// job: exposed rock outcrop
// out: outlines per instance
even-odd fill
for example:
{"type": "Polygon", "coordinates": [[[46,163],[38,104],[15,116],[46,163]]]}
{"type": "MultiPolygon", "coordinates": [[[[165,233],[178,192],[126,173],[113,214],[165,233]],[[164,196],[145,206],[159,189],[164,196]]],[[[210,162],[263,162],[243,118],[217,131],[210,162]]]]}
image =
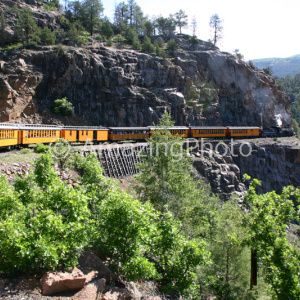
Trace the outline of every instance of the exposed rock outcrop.
{"type": "MultiPolygon", "coordinates": [[[[153,54],[146,54],[128,50],[118,50],[104,47],[96,43],[85,49],[68,47],[59,53],[56,47],[40,47],[33,51],[16,51],[9,53],[3,51],[0,53],[1,67],[0,77],[1,87],[0,103],[1,121],[13,120],[23,113],[27,115],[35,112],[44,113],[49,110],[55,99],[66,97],[75,106],[75,115],[94,125],[115,126],[143,126],[157,123],[165,109],[169,110],[177,125],[251,125],[262,126],[269,127],[276,124],[275,115],[281,114],[284,125],[290,125],[289,99],[275,84],[273,79],[262,72],[252,69],[245,63],[237,61],[234,56],[216,50],[178,51],[176,58],[162,59],[153,54]]],[[[50,116],[45,113],[45,120],[50,116]]]]}
{"type": "Polygon", "coordinates": [[[1,0],[0,5],[0,14],[3,13],[6,21],[4,32],[5,39],[7,44],[14,43],[15,41],[15,31],[17,23],[16,16],[12,8],[15,6],[19,8],[28,7],[32,10],[34,19],[35,19],[38,26],[42,28],[47,27],[53,30],[59,27],[64,26],[64,19],[61,19],[63,12],[59,11],[48,11],[43,9],[43,5],[40,1],[34,0],[1,0]]]}
{"type": "MultiPolygon", "coordinates": [[[[274,190],[280,194],[283,187],[290,185],[300,188],[300,169],[298,164],[300,163],[300,142],[295,138],[282,138],[275,141],[272,139],[262,139],[254,141],[233,141],[232,147],[229,143],[227,153],[216,151],[216,143],[213,146],[211,152],[205,148],[199,151],[194,151],[192,154],[194,158],[194,166],[201,176],[207,180],[210,184],[213,192],[218,193],[223,200],[228,200],[234,193],[242,200],[242,195],[246,192],[247,188],[242,179],[243,175],[247,174],[254,178],[259,179],[263,184],[256,189],[260,193],[265,193],[274,190]]],[[[222,149],[219,145],[217,150],[222,149]]]]}

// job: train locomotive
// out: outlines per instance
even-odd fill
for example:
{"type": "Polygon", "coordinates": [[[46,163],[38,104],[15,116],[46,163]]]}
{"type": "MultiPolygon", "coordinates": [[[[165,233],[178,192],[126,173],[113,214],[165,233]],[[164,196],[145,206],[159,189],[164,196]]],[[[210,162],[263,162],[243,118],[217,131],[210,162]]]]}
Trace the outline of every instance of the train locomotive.
{"type": "MultiPolygon", "coordinates": [[[[45,144],[55,142],[62,138],[70,142],[91,142],[95,143],[106,142],[114,142],[138,140],[145,140],[151,136],[152,132],[159,128],[154,126],[140,127],[108,127],[86,126],[63,126],[36,124],[22,124],[0,123],[0,147],[25,147],[30,144],[45,143],[45,144]]],[[[222,139],[229,138],[248,138],[293,136],[295,132],[290,128],[275,127],[270,129],[264,129],[260,127],[242,126],[175,126],[167,128],[173,135],[179,135],[185,138],[194,138],[198,139],[205,138],[222,139]]]]}

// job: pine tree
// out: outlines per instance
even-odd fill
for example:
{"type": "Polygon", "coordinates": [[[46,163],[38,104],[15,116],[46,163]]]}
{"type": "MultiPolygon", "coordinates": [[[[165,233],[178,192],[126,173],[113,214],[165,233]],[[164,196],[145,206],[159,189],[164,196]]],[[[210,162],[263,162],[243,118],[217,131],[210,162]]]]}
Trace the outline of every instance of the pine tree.
{"type": "Polygon", "coordinates": [[[198,235],[208,234],[209,223],[213,222],[215,209],[212,209],[216,202],[216,198],[210,194],[210,190],[206,185],[199,180],[194,180],[193,173],[192,159],[183,148],[184,140],[181,136],[173,136],[168,129],[174,125],[169,114],[165,112],[157,129],[152,133],[151,137],[148,141],[149,145],[149,150],[145,155],[143,163],[139,165],[140,173],[136,175],[136,182],[135,189],[142,202],[150,201],[159,211],[171,211],[175,216],[181,220],[186,231],[198,235]]]}
{"type": "Polygon", "coordinates": [[[4,13],[2,12],[0,16],[0,46],[5,46],[6,42],[6,38],[7,38],[5,30],[5,27],[6,25],[4,13]]]}

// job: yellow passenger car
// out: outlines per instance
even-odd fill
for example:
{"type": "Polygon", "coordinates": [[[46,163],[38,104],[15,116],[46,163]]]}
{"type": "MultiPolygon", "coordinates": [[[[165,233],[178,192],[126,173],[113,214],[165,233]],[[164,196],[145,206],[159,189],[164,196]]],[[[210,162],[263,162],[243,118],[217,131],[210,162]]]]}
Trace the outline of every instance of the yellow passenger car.
{"type": "Polygon", "coordinates": [[[61,127],[60,127],[53,125],[28,124],[23,124],[19,126],[20,132],[20,144],[26,145],[27,144],[48,143],[54,142],[58,140],[59,140],[60,137],[61,127]]]}
{"type": "Polygon", "coordinates": [[[261,134],[261,128],[259,127],[227,127],[228,131],[228,135],[231,137],[259,137],[261,134]]]}
{"type": "Polygon", "coordinates": [[[92,141],[96,142],[103,141],[107,141],[108,139],[108,128],[99,127],[93,126],[63,126],[61,132],[61,137],[68,141],[73,142],[81,142],[92,141]]]}
{"type": "Polygon", "coordinates": [[[0,123],[0,147],[7,147],[14,146],[19,144],[19,131],[18,124],[0,123]]]}
{"type": "MultiPolygon", "coordinates": [[[[183,138],[187,138],[189,135],[189,128],[184,126],[175,126],[171,127],[163,128],[169,130],[173,136],[178,136],[176,135],[183,137],[183,138]]],[[[157,130],[158,130],[162,129],[160,127],[152,126],[148,126],[148,127],[150,130],[150,136],[151,134],[151,133],[157,130]]]]}
{"type": "Polygon", "coordinates": [[[218,127],[206,127],[202,126],[196,127],[190,127],[191,131],[191,137],[196,138],[217,138],[226,137],[227,129],[228,128],[220,126],[218,127]]]}
{"type": "Polygon", "coordinates": [[[143,140],[148,138],[149,136],[149,129],[146,127],[109,127],[109,139],[110,141],[129,140],[143,140]]]}

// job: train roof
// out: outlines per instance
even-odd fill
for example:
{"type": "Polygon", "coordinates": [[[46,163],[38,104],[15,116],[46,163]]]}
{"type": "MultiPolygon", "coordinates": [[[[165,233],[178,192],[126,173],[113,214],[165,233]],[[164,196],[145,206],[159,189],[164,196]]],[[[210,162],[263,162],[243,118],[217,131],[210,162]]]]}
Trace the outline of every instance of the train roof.
{"type": "Polygon", "coordinates": [[[126,131],[141,130],[146,131],[144,130],[149,130],[149,128],[147,127],[109,127],[110,130],[116,131],[121,130],[122,132],[122,130],[126,131]]]}
{"type": "Polygon", "coordinates": [[[32,130],[61,130],[61,127],[59,126],[53,125],[35,124],[29,124],[11,123],[0,123],[0,128],[3,129],[7,129],[32,130]]]}
{"type": "Polygon", "coordinates": [[[229,129],[259,129],[262,127],[252,126],[233,126],[233,127],[231,126],[226,127],[229,129]]]}
{"type": "Polygon", "coordinates": [[[189,128],[185,126],[177,126],[167,127],[153,126],[149,126],[147,127],[151,130],[165,130],[163,129],[172,130],[188,130],[189,128]]]}
{"type": "Polygon", "coordinates": [[[108,129],[109,128],[98,126],[62,126],[62,130],[102,130],[107,131],[108,129]]]}
{"type": "Polygon", "coordinates": [[[190,126],[191,129],[219,129],[226,130],[227,128],[228,127],[220,126],[190,126]]]}

